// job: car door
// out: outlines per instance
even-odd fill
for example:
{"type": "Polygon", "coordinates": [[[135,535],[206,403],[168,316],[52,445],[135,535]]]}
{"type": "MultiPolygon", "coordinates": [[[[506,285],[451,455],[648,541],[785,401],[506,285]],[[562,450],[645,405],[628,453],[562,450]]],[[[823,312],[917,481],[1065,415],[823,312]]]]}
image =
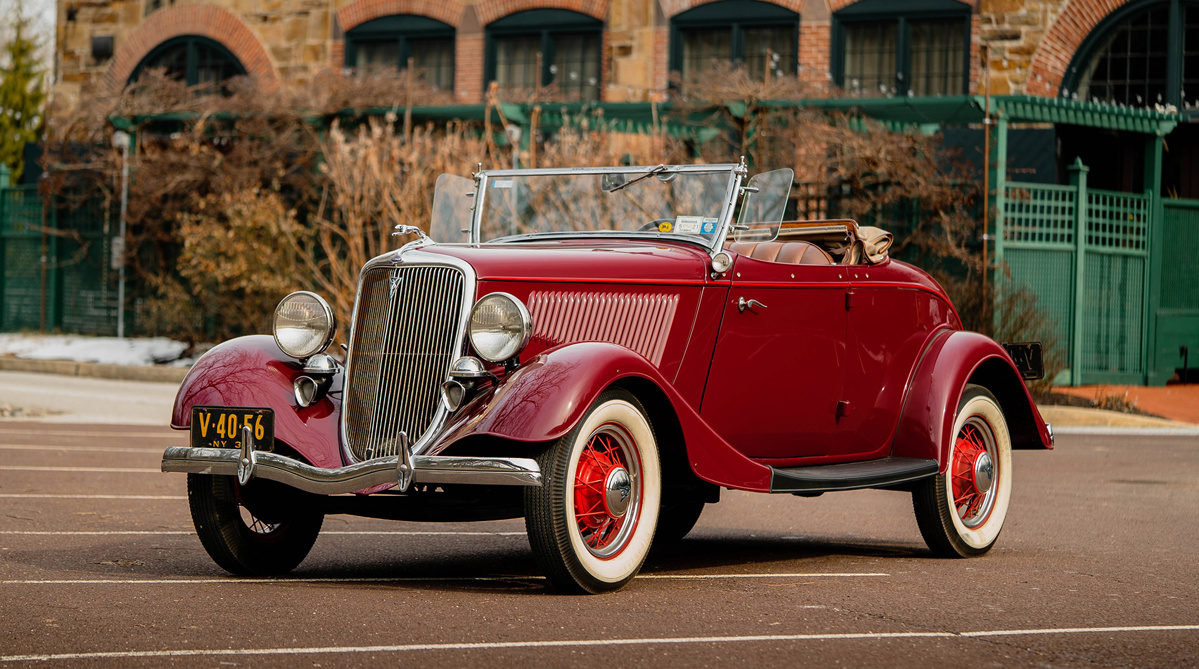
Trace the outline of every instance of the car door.
{"type": "Polygon", "coordinates": [[[889,451],[910,376],[929,339],[937,329],[951,322],[951,307],[920,282],[911,269],[891,260],[881,265],[845,266],[851,282],[848,304],[848,339],[843,396],[846,403],[840,425],[844,437],[839,446],[841,452],[865,457],[884,457],[889,451]]]}
{"type": "Polygon", "coordinates": [[[836,412],[842,384],[842,370],[846,347],[845,272],[835,265],[801,265],[763,261],[746,256],[737,256],[701,407],[701,416],[735,448],[752,458],[779,459],[824,455],[837,451],[838,430],[836,412]]]}

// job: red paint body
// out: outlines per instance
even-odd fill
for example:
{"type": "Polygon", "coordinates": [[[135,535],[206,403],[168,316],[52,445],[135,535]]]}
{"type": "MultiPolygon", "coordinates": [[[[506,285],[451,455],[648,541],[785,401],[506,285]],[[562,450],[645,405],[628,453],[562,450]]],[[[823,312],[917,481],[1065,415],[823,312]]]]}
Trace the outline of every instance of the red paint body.
{"type": "Polygon", "coordinates": [[[344,465],[340,453],[339,426],[343,373],[336,374],[330,393],[325,398],[307,408],[296,407],[293,391],[293,381],[302,371],[296,360],[280,351],[273,338],[265,335],[254,335],[231,340],[214,347],[198,360],[184,379],[177,395],[170,425],[176,429],[189,429],[191,424],[191,406],[196,405],[267,407],[275,410],[275,437],[298,452],[312,465],[322,467],[340,467],[344,465]]]}
{"type": "MultiPolygon", "coordinates": [[[[981,383],[995,393],[1009,419],[1015,447],[1050,448],[1048,431],[1004,349],[985,336],[965,332],[945,293],[927,274],[895,260],[872,266],[793,265],[737,256],[730,272],[714,277],[705,250],[683,243],[610,240],[471,246],[426,246],[421,251],[451,256],[470,263],[477,275],[476,297],[503,290],[524,301],[535,315],[533,339],[520,357],[521,367],[454,414],[427,453],[452,455],[460,440],[480,435],[522,444],[552,441],[571,431],[597,396],[612,384],[651,384],[665,397],[679,424],[691,469],[699,478],[728,488],[769,491],[772,467],[877,459],[889,455],[939,459],[944,469],[956,407],[966,383],[981,383]],[[741,297],[766,305],[739,310],[741,297]]],[[[185,380],[176,403],[172,426],[187,429],[192,404],[274,407],[277,436],[318,467],[343,465],[339,440],[340,374],[329,397],[309,409],[296,410],[291,385],[300,365],[282,354],[269,337],[234,339],[205,354],[185,380]]]]}

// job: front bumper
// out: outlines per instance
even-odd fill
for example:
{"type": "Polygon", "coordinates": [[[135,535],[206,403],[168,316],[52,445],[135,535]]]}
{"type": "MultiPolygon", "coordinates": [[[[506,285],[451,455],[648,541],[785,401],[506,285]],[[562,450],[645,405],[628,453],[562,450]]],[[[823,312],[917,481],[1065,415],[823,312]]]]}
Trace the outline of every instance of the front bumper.
{"type": "Polygon", "coordinates": [[[488,485],[541,486],[541,472],[535,460],[524,458],[486,458],[451,456],[389,456],[334,469],[317,468],[297,460],[265,451],[256,451],[243,459],[243,451],[236,449],[171,447],[164,452],[161,471],[236,476],[244,483],[253,478],[269,479],[309,492],[319,494],[335,494],[359,491],[381,484],[395,483],[404,491],[410,483],[450,483],[488,485]]]}

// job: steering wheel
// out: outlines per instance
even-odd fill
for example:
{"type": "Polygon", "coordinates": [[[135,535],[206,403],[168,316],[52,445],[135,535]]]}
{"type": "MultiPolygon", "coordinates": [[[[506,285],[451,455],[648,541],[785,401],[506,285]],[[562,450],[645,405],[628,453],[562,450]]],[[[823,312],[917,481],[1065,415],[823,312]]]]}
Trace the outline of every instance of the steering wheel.
{"type": "Polygon", "coordinates": [[[660,223],[674,223],[674,219],[666,218],[655,219],[640,226],[636,231],[657,231],[660,223]]]}

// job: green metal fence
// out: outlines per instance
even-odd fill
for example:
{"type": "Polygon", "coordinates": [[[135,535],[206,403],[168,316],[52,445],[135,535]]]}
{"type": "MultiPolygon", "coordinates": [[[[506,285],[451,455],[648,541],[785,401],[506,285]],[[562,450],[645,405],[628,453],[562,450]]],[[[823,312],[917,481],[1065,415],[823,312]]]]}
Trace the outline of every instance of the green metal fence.
{"type": "Polygon", "coordinates": [[[42,200],[35,187],[0,188],[0,245],[3,261],[3,273],[0,285],[0,329],[5,331],[41,329],[46,304],[43,300],[44,295],[42,266],[43,246],[42,200]]]}
{"type": "Polygon", "coordinates": [[[109,220],[104,206],[91,203],[79,207],[56,201],[48,207],[34,186],[0,187],[0,331],[38,330],[110,335],[116,333],[116,294],[115,273],[111,270],[109,220]]]}
{"type": "Polygon", "coordinates": [[[1056,381],[1075,385],[1093,383],[1143,383],[1148,365],[1146,353],[1148,283],[1150,219],[1154,200],[1151,193],[1137,194],[1087,189],[1087,168],[1079,162],[1072,167],[1071,186],[1007,182],[1003,196],[1002,237],[996,258],[1006,267],[1007,286],[1025,289],[1037,298],[1037,306],[1057,327],[1057,338],[1070,366],[1056,381]]]}

